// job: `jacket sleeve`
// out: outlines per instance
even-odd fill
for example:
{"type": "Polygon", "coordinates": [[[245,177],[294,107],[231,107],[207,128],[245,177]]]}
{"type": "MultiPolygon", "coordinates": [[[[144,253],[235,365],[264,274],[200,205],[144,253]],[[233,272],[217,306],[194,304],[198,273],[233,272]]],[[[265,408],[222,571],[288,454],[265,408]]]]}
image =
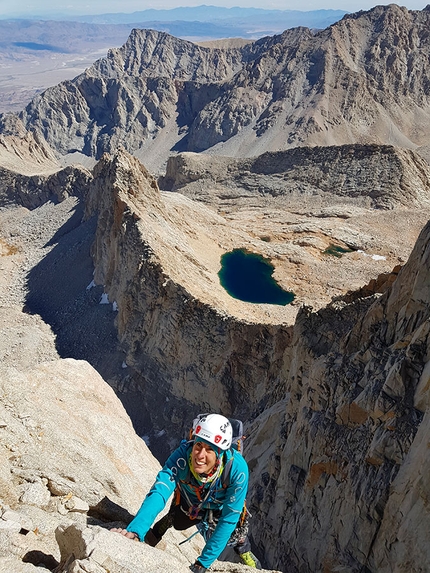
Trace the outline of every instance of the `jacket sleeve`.
{"type": "Polygon", "coordinates": [[[234,453],[234,460],[230,476],[230,484],[226,490],[225,500],[223,506],[221,516],[212,535],[208,540],[198,560],[205,568],[209,568],[212,563],[217,559],[226,546],[230,537],[236,526],[243,508],[248,488],[248,467],[246,462],[240,454],[234,453]]]}
{"type": "Polygon", "coordinates": [[[140,541],[143,541],[146,534],[157,516],[165,507],[169,498],[173,492],[176,486],[176,482],[175,478],[179,469],[183,467],[184,461],[186,462],[187,454],[187,446],[184,442],[179,448],[172,453],[161,470],[157,475],[155,482],[148,493],[135,517],[128,526],[127,530],[138,535],[140,541]]]}

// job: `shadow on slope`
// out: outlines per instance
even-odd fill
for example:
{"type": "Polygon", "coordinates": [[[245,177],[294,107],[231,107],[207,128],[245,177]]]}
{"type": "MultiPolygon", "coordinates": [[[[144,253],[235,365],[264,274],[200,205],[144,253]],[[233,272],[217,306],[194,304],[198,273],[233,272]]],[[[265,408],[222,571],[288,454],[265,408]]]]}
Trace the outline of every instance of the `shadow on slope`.
{"type": "Polygon", "coordinates": [[[46,246],[53,246],[52,250],[28,273],[27,280],[28,293],[26,299],[25,311],[32,314],[39,314],[45,323],[49,324],[56,336],[56,350],[61,358],[72,358],[86,361],[91,364],[115,391],[131,419],[137,434],[142,436],[149,431],[144,422],[148,417],[141,392],[129,391],[131,372],[131,368],[124,368],[124,354],[119,348],[115,323],[116,314],[112,304],[100,304],[103,292],[103,286],[88,288],[93,278],[93,263],[90,253],[96,229],[97,221],[96,217],[82,222],[84,207],[83,203],[79,203],[71,216],[56,232],[46,246]]]}
{"type": "Polygon", "coordinates": [[[29,273],[27,279],[28,291],[25,310],[33,314],[39,314],[46,323],[50,325],[56,336],[56,348],[61,358],[73,358],[87,361],[107,380],[121,369],[123,355],[118,352],[116,330],[114,325],[115,313],[111,304],[99,304],[103,291],[101,286],[87,289],[93,278],[93,265],[90,253],[96,227],[95,217],[82,223],[83,204],[78,204],[70,218],[58,230],[46,246],[56,245],[29,273]]]}

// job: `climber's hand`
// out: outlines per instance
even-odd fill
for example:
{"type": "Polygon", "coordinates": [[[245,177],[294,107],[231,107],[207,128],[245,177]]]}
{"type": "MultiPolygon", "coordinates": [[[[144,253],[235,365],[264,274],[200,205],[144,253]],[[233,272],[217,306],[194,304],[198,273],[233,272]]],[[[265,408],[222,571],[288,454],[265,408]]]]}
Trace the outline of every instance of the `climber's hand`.
{"type": "Polygon", "coordinates": [[[137,539],[138,541],[138,537],[136,533],[130,532],[125,529],[116,528],[112,528],[110,531],[114,532],[119,533],[124,536],[130,539],[137,539]]]}

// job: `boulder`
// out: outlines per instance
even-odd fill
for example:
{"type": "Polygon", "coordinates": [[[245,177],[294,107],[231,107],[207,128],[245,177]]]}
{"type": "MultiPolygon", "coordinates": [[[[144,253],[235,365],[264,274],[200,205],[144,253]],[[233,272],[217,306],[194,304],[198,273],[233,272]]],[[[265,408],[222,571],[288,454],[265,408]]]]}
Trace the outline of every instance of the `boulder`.
{"type": "MultiPolygon", "coordinates": [[[[187,544],[179,551],[176,545],[167,543],[165,549],[161,550],[108,531],[99,527],[86,528],[73,525],[65,528],[58,527],[56,534],[61,553],[61,563],[54,573],[160,573],[189,573],[189,566],[196,559],[187,544]]],[[[211,572],[245,573],[254,570],[241,564],[216,561],[210,568],[211,572]]],[[[281,573],[275,571],[263,570],[267,573],[281,573]]],[[[191,547],[195,542],[189,541],[191,547]]]]}

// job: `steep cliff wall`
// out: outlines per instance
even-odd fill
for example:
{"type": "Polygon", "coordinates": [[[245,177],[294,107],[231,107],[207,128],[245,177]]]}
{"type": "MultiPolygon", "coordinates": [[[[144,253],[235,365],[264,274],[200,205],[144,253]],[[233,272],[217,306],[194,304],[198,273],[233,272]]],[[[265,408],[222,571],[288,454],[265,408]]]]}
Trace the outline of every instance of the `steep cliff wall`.
{"type": "Polygon", "coordinates": [[[168,428],[169,438],[183,435],[191,416],[199,410],[214,409],[246,418],[257,409],[274,401],[284,350],[290,340],[290,330],[279,318],[286,312],[283,307],[268,309],[268,305],[249,305],[229,297],[218,282],[219,256],[228,245],[240,240],[244,246],[252,246],[252,240],[244,233],[236,232],[222,219],[207,208],[177,194],[160,194],[155,180],[138,161],[127,154],[120,153],[112,160],[106,157],[100,161],[94,174],[94,182],[88,198],[88,215],[95,209],[99,210],[97,235],[93,250],[96,284],[104,284],[110,300],[118,305],[118,338],[126,353],[126,364],[133,370],[128,386],[119,390],[143,392],[144,407],[134,422],[152,435],[168,428]]]}
{"type": "Polygon", "coordinates": [[[265,529],[254,530],[254,535],[269,561],[287,571],[374,571],[379,573],[397,571],[425,571],[430,560],[429,547],[423,536],[430,524],[428,501],[430,491],[428,446],[430,434],[429,416],[430,300],[429,278],[430,228],[429,223],[422,232],[408,262],[389,291],[380,297],[357,300],[351,304],[338,303],[316,313],[303,309],[295,325],[293,341],[285,362],[285,391],[288,399],[262,415],[252,426],[248,446],[254,478],[259,475],[250,503],[266,524],[265,529]]]}

